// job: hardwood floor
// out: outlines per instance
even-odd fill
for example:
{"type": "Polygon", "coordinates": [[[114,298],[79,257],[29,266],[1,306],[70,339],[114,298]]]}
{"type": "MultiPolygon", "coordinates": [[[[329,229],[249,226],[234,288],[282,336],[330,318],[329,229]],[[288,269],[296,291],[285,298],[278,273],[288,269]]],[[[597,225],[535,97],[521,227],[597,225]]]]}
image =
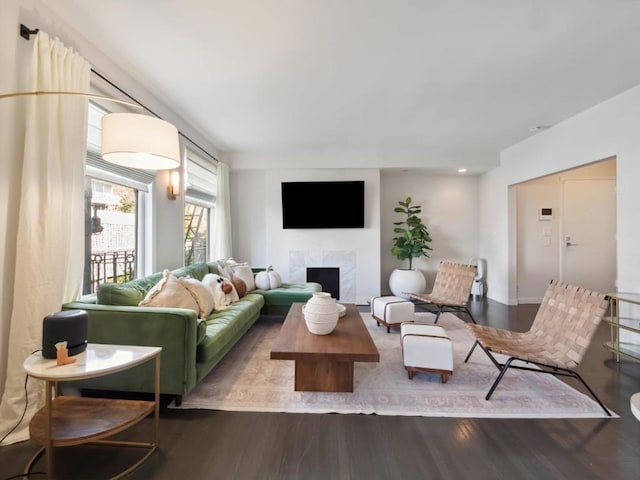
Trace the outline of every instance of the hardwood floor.
{"type": "MultiPolygon", "coordinates": [[[[640,470],[640,424],[630,412],[629,401],[631,394],[640,391],[640,364],[626,359],[618,365],[601,345],[609,335],[608,325],[602,324],[579,371],[605,404],[621,416],[617,419],[566,419],[532,420],[429,418],[364,415],[257,413],[163,409],[161,414],[160,449],[128,479],[393,479],[397,478],[414,479],[636,479],[640,470]]],[[[106,478],[125,468],[144,452],[109,447],[83,446],[57,449],[55,455],[57,478],[106,478]]],[[[491,301],[472,302],[472,311],[478,323],[522,331],[528,329],[538,305],[510,307],[491,301]]],[[[0,448],[0,478],[20,473],[37,446],[29,442],[0,448]]],[[[128,439],[138,439],[153,434],[150,419],[119,436],[128,439]]],[[[43,469],[40,460],[33,470],[43,469]]],[[[578,387],[571,379],[566,382],[578,387]]]]}

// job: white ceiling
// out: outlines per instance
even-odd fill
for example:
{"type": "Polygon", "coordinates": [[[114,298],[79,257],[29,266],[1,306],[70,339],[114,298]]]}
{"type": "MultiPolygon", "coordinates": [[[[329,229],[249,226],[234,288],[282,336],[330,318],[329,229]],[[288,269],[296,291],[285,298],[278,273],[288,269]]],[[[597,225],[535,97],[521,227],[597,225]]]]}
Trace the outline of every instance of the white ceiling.
{"type": "Polygon", "coordinates": [[[499,151],[534,134],[529,130],[536,125],[553,125],[640,83],[640,1],[634,0],[110,0],[100,2],[80,0],[43,0],[56,13],[164,101],[241,165],[279,166],[278,159],[298,159],[300,163],[334,159],[342,166],[414,168],[449,168],[467,166],[473,174],[496,165],[499,151]]]}

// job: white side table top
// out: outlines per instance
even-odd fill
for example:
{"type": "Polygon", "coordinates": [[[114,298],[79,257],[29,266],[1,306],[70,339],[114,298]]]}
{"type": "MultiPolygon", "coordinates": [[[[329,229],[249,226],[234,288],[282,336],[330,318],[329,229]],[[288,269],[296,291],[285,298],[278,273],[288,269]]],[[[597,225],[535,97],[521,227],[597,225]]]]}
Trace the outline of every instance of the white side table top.
{"type": "Polygon", "coordinates": [[[39,379],[53,381],[62,381],[83,379],[105,375],[123,370],[145,362],[159,354],[162,348],[158,347],[98,344],[89,343],[85,351],[70,358],[77,358],[73,364],[58,366],[55,359],[44,359],[41,352],[37,352],[29,356],[24,362],[23,366],[28,375],[39,379]]]}
{"type": "Polygon", "coordinates": [[[639,421],[640,419],[640,392],[639,392],[632,395],[630,401],[631,410],[632,412],[639,421]]]}

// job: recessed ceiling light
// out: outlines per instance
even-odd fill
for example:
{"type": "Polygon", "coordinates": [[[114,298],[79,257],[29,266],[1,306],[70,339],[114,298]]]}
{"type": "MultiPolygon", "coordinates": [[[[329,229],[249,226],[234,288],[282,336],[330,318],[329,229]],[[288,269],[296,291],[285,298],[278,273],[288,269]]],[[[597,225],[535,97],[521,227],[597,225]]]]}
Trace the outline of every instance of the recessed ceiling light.
{"type": "Polygon", "coordinates": [[[467,169],[465,168],[460,168],[456,171],[459,173],[463,173],[467,172],[467,169]]]}

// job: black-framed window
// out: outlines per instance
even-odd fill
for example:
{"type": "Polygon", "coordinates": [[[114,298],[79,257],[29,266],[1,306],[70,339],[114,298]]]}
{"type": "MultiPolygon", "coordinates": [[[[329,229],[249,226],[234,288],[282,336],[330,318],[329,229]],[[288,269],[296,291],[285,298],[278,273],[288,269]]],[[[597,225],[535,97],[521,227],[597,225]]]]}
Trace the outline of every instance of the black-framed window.
{"type": "Polygon", "coordinates": [[[155,177],[155,172],[123,167],[104,161],[101,156],[101,131],[102,117],[110,112],[90,101],[88,112],[87,149],[85,187],[85,245],[83,287],[83,294],[95,293],[101,283],[126,281],[136,278],[138,272],[142,270],[144,242],[140,235],[144,209],[142,205],[155,177]]]}

